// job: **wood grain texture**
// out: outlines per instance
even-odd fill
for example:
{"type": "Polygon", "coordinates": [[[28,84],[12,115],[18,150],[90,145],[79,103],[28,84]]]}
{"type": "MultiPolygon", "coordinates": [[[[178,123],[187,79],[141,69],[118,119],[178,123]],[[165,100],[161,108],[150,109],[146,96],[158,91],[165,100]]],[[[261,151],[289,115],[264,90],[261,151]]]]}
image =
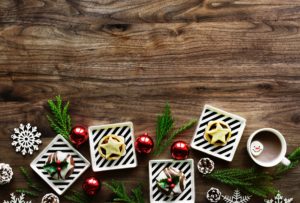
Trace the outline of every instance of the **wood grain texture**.
{"type": "MultiPolygon", "coordinates": [[[[247,125],[233,162],[229,163],[215,159],[218,168],[233,167],[249,167],[253,164],[246,153],[245,145],[248,137],[254,130],[264,127],[274,127],[281,131],[287,139],[289,152],[300,145],[299,129],[300,119],[300,19],[300,0],[281,1],[277,0],[131,0],[125,1],[103,0],[0,0],[0,162],[10,163],[14,169],[15,175],[13,183],[0,188],[0,201],[8,198],[9,194],[17,188],[25,186],[25,182],[18,172],[18,167],[28,165],[38,153],[25,157],[15,153],[10,145],[13,128],[18,126],[20,122],[29,122],[37,126],[43,135],[42,150],[55,135],[50,128],[45,117],[48,111],[46,101],[58,94],[71,101],[71,112],[74,124],[93,125],[133,120],[136,136],[146,131],[154,136],[156,115],[161,111],[166,101],[170,102],[177,123],[181,123],[191,118],[198,118],[203,106],[207,103],[240,115],[247,119],[247,125]]],[[[148,202],[148,172],[147,165],[149,159],[170,157],[168,149],[159,157],[139,157],[139,168],[94,174],[90,169],[74,185],[73,189],[80,189],[82,181],[91,174],[104,181],[113,179],[124,180],[129,189],[142,181],[145,195],[148,202]]],[[[296,202],[300,201],[299,189],[300,171],[296,169],[274,184],[286,196],[294,197],[296,202]]],[[[196,190],[197,202],[205,202],[205,193],[212,186],[221,188],[224,194],[231,194],[232,190],[222,185],[204,179],[196,172],[196,190]]],[[[97,198],[97,202],[110,202],[112,195],[104,186],[97,198]]],[[[193,134],[193,128],[177,138],[190,142],[193,134]]],[[[36,181],[41,184],[45,192],[52,191],[39,177],[32,172],[36,181]]],[[[205,155],[191,150],[191,156],[196,162],[205,155]]],[[[88,143],[80,151],[89,159],[88,143]]],[[[251,202],[258,202],[262,200],[253,198],[251,202]]],[[[38,197],[32,202],[41,202],[38,197]]]]}

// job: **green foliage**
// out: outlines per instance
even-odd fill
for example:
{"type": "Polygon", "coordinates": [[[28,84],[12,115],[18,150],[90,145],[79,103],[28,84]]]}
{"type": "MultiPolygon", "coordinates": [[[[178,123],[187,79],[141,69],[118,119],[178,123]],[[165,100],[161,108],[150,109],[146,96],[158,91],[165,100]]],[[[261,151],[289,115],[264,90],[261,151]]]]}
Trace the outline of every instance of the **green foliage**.
{"type": "MultiPolygon", "coordinates": [[[[48,163],[43,166],[43,169],[49,173],[49,174],[53,175],[53,174],[57,173],[57,165],[55,161],[54,162],[48,163]]],[[[68,167],[68,162],[66,161],[62,161],[64,162],[61,162],[60,166],[62,170],[68,167]]]]}
{"type": "Polygon", "coordinates": [[[22,189],[17,189],[16,192],[19,193],[24,193],[26,195],[33,197],[39,197],[39,193],[36,192],[25,188],[20,188],[22,189]]]}
{"type": "MultiPolygon", "coordinates": [[[[161,179],[158,183],[162,188],[166,188],[169,184],[168,182],[168,178],[164,178],[166,179],[161,179]]],[[[178,176],[172,178],[172,183],[176,185],[180,180],[180,177],[178,176]]]]}
{"type": "Polygon", "coordinates": [[[93,197],[91,197],[86,194],[82,191],[83,192],[77,192],[79,191],[72,190],[68,195],[64,195],[63,197],[68,200],[72,202],[79,203],[90,203],[92,201],[93,197]]]}
{"type": "Polygon", "coordinates": [[[137,203],[144,203],[144,199],[142,191],[142,186],[140,185],[136,187],[137,188],[132,189],[133,198],[135,199],[137,203]]]}
{"type": "Polygon", "coordinates": [[[175,122],[172,116],[170,105],[167,103],[165,106],[164,112],[160,115],[159,114],[157,118],[156,133],[156,146],[154,150],[154,155],[158,155],[164,151],[164,149],[168,147],[173,141],[176,136],[188,129],[192,127],[197,121],[198,120],[193,119],[184,124],[179,128],[175,130],[172,132],[174,126],[174,122],[175,122]],[[171,134],[171,135],[168,134],[172,133],[171,134]]]}
{"type": "Polygon", "coordinates": [[[253,168],[247,169],[243,169],[231,168],[233,169],[228,169],[216,170],[214,171],[210,174],[205,175],[207,178],[216,180],[222,183],[226,184],[235,188],[240,188],[243,192],[255,195],[261,197],[266,198],[269,194],[273,194],[277,191],[273,186],[271,181],[273,180],[273,176],[267,173],[260,172],[253,168]]]}
{"type": "Polygon", "coordinates": [[[124,184],[124,183],[117,181],[113,180],[109,183],[104,183],[104,185],[108,188],[114,193],[116,197],[112,200],[115,202],[135,203],[144,203],[143,193],[142,192],[142,188],[140,185],[132,190],[132,195],[127,194],[124,184]]]}
{"type": "Polygon", "coordinates": [[[25,178],[28,188],[21,188],[16,190],[16,192],[21,193],[27,194],[28,196],[37,197],[38,197],[42,190],[40,186],[35,184],[30,176],[28,172],[24,167],[20,167],[20,171],[22,176],[25,178]]]}
{"type": "Polygon", "coordinates": [[[170,107],[171,106],[167,103],[165,106],[164,113],[163,111],[162,115],[158,115],[157,119],[156,132],[156,146],[157,151],[160,145],[161,147],[161,143],[162,141],[167,135],[171,130],[173,128],[174,120],[172,117],[170,107]]]}
{"type": "Polygon", "coordinates": [[[33,182],[29,174],[28,173],[28,172],[25,168],[21,166],[20,169],[20,171],[22,175],[25,179],[28,185],[32,185],[33,183],[33,182]]]}
{"type": "Polygon", "coordinates": [[[69,100],[63,108],[62,104],[62,100],[60,96],[56,96],[55,99],[56,99],[56,103],[53,101],[52,100],[48,100],[48,104],[52,114],[51,116],[47,115],[47,118],[49,122],[51,127],[57,134],[61,134],[63,136],[68,140],[69,139],[68,137],[70,133],[71,129],[71,118],[69,114],[68,115],[69,104],[69,100]]]}
{"type": "Polygon", "coordinates": [[[291,162],[291,164],[287,166],[280,164],[280,165],[276,167],[275,176],[277,178],[279,178],[286,173],[292,169],[298,166],[300,161],[300,147],[296,148],[288,157],[288,158],[291,162]]]}

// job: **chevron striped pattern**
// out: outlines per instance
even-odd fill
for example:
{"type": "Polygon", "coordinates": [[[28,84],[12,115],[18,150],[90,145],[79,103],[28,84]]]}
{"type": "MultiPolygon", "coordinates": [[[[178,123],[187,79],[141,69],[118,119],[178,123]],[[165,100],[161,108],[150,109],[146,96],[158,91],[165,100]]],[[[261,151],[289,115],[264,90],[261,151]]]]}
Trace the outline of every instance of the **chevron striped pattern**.
{"type": "Polygon", "coordinates": [[[149,182],[150,190],[150,202],[153,203],[158,203],[158,202],[162,203],[166,202],[179,203],[190,203],[195,202],[195,198],[194,177],[194,166],[193,161],[192,159],[188,159],[183,161],[165,160],[153,160],[149,162],[149,178],[150,184],[149,182]],[[179,196],[175,197],[169,197],[160,192],[156,184],[156,179],[160,172],[165,168],[170,166],[178,169],[182,171],[186,176],[186,187],[185,189],[179,196]]]}
{"type": "Polygon", "coordinates": [[[214,107],[206,105],[203,111],[196,130],[191,144],[192,148],[206,153],[228,161],[232,161],[237,147],[245,127],[246,120],[240,117],[223,111],[214,107]],[[221,120],[227,123],[230,127],[232,131],[232,135],[228,143],[224,146],[214,146],[209,143],[204,139],[204,135],[205,129],[209,121],[213,121],[214,120],[221,120]]]}
{"type": "Polygon", "coordinates": [[[38,173],[56,192],[56,193],[60,195],[64,193],[75,181],[90,165],[90,163],[75,149],[61,136],[59,135],[54,138],[54,139],[37,157],[31,164],[32,169],[38,173]],[[73,174],[68,178],[65,180],[56,180],[52,178],[51,177],[47,172],[43,170],[43,167],[47,159],[50,154],[55,152],[59,151],[71,154],[75,162],[75,166],[73,174]]]}
{"type": "Polygon", "coordinates": [[[90,147],[91,154],[92,160],[93,171],[96,172],[108,170],[128,168],[132,168],[137,166],[137,161],[134,146],[133,125],[130,121],[125,123],[122,123],[106,125],[94,126],[89,127],[90,147]],[[112,134],[124,137],[125,142],[126,146],[126,152],[124,156],[117,160],[108,160],[101,157],[98,151],[98,145],[101,138],[109,134],[112,134]]]}

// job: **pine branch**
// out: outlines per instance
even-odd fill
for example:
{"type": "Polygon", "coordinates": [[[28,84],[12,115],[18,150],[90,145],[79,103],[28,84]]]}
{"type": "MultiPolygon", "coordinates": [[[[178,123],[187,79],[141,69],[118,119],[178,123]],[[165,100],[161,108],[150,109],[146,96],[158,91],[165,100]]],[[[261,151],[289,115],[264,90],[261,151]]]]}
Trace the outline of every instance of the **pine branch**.
{"type": "Polygon", "coordinates": [[[215,180],[230,186],[241,189],[243,192],[251,194],[265,198],[266,197],[270,194],[274,194],[277,191],[273,186],[271,182],[273,179],[272,175],[266,173],[260,172],[253,168],[249,169],[242,169],[232,168],[234,169],[230,169],[216,170],[209,174],[203,176],[215,180]]]}
{"type": "Polygon", "coordinates": [[[104,183],[104,185],[112,191],[116,196],[113,200],[115,202],[135,203],[144,203],[144,201],[141,186],[139,186],[133,189],[132,190],[133,195],[131,196],[128,194],[127,193],[125,188],[124,183],[117,181],[113,180],[109,183],[104,183]]]}
{"type": "Polygon", "coordinates": [[[162,114],[157,117],[156,132],[156,140],[154,152],[154,155],[158,155],[164,151],[172,142],[177,135],[192,127],[197,121],[193,119],[184,124],[179,128],[174,131],[172,131],[174,126],[174,119],[173,119],[171,111],[170,106],[167,102],[165,108],[162,114]]]}
{"type": "Polygon", "coordinates": [[[166,148],[172,143],[175,137],[179,134],[180,134],[186,130],[187,130],[194,126],[194,124],[198,121],[195,119],[193,119],[185,123],[179,128],[173,132],[172,132],[171,136],[169,136],[165,142],[159,147],[155,153],[156,154],[158,154],[162,153],[165,149],[166,148]]]}
{"type": "Polygon", "coordinates": [[[20,172],[23,177],[24,177],[28,187],[27,189],[23,188],[22,188],[15,190],[19,193],[23,193],[33,197],[38,197],[39,195],[42,191],[41,187],[35,184],[30,176],[28,172],[25,168],[21,166],[20,168],[20,172]]]}
{"type": "Polygon", "coordinates": [[[83,192],[80,192],[73,190],[70,194],[62,196],[66,199],[73,202],[78,203],[89,203],[91,202],[93,198],[87,195],[83,192]]]}
{"type": "Polygon", "coordinates": [[[17,189],[16,192],[18,193],[22,193],[29,196],[34,197],[38,197],[39,195],[40,194],[34,191],[23,188],[19,188],[21,189],[17,189]]]}
{"type": "Polygon", "coordinates": [[[135,202],[141,203],[145,203],[144,202],[142,191],[142,187],[140,184],[139,186],[133,189],[132,190],[133,196],[135,200],[135,202]]]}
{"type": "Polygon", "coordinates": [[[159,147],[160,145],[161,147],[161,142],[167,135],[171,130],[173,127],[174,121],[171,114],[170,105],[167,103],[166,103],[164,111],[160,116],[159,114],[157,118],[156,135],[156,149],[153,151],[157,151],[159,147]]]}
{"type": "Polygon", "coordinates": [[[56,104],[54,101],[50,100],[48,100],[48,104],[51,111],[52,115],[47,115],[47,118],[49,122],[51,127],[57,134],[61,134],[61,135],[68,140],[68,137],[70,133],[71,129],[71,118],[69,114],[68,113],[69,105],[69,101],[66,103],[64,107],[62,107],[62,100],[60,96],[56,96],[55,98],[56,100],[56,104]]]}
{"type": "Polygon", "coordinates": [[[28,185],[32,185],[33,183],[33,181],[28,173],[28,172],[22,165],[20,168],[21,175],[22,174],[26,181],[28,185]]]}
{"type": "Polygon", "coordinates": [[[21,166],[20,169],[21,174],[22,174],[25,179],[27,183],[28,187],[36,191],[37,192],[42,192],[42,190],[39,186],[34,183],[33,182],[33,181],[28,172],[25,168],[21,166]]]}
{"type": "Polygon", "coordinates": [[[35,184],[29,184],[28,186],[34,190],[40,192],[44,191],[37,185],[35,184]]]}
{"type": "Polygon", "coordinates": [[[275,178],[279,178],[286,173],[292,169],[296,168],[299,164],[300,160],[300,147],[296,148],[288,157],[288,158],[291,162],[291,164],[287,166],[280,164],[280,165],[276,167],[275,176],[274,174],[275,178]]]}

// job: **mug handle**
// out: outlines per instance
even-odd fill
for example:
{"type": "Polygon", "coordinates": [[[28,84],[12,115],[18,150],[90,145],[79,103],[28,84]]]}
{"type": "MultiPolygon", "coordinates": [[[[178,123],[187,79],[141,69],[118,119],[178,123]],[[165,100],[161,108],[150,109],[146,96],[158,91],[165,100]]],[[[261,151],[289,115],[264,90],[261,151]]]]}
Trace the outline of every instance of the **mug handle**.
{"type": "Polygon", "coordinates": [[[284,157],[281,162],[283,165],[287,166],[291,164],[291,161],[285,157],[284,157]]]}

